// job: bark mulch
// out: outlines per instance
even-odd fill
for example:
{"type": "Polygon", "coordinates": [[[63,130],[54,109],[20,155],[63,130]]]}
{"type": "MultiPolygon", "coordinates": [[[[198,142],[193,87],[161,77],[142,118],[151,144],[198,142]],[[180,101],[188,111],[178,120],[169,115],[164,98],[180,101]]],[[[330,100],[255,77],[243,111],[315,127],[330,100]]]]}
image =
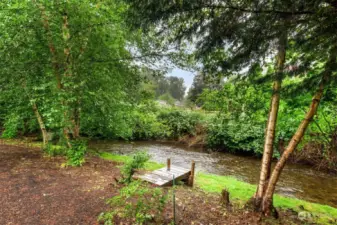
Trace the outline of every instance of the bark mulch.
{"type": "Polygon", "coordinates": [[[103,211],[107,209],[104,199],[117,193],[112,184],[114,177],[119,176],[119,170],[113,162],[105,161],[98,158],[89,158],[83,166],[78,168],[61,168],[61,164],[65,162],[64,158],[60,157],[50,158],[43,155],[40,149],[36,149],[4,145],[0,145],[0,224],[27,224],[31,225],[40,224],[97,224],[97,216],[103,211]]]}

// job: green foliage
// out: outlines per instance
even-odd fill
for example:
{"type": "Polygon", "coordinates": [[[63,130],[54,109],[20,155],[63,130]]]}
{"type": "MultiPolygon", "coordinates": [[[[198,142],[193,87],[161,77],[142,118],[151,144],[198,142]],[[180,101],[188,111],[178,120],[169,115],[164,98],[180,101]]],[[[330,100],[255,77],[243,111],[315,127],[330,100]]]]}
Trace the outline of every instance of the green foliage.
{"type": "MultiPolygon", "coordinates": [[[[142,45],[142,32],[131,32],[125,25],[122,15],[128,6],[119,1],[110,0],[102,2],[98,1],[81,1],[71,0],[58,4],[52,1],[22,1],[14,2],[7,0],[1,2],[0,23],[0,46],[2,58],[0,69],[0,110],[1,120],[15,112],[21,120],[28,124],[32,124],[36,119],[33,112],[31,103],[35,102],[47,130],[60,131],[67,127],[72,133],[76,125],[81,125],[81,134],[92,136],[129,138],[132,134],[132,129],[128,120],[124,115],[131,111],[136,101],[142,79],[140,72],[143,66],[136,66],[131,61],[132,53],[145,51],[142,45]],[[17,7],[21,13],[13,13],[17,7]],[[18,32],[19,26],[24,28],[18,32]]],[[[5,136],[11,137],[15,136],[15,129],[14,125],[6,131],[5,136]]],[[[40,131],[35,123],[34,132],[40,131]]]]}
{"type": "Polygon", "coordinates": [[[161,95],[158,97],[158,99],[163,101],[167,103],[168,105],[173,106],[174,106],[176,100],[168,93],[165,93],[161,95]]]}
{"type": "MultiPolygon", "coordinates": [[[[202,94],[206,89],[211,90],[216,90],[221,88],[221,79],[218,78],[214,79],[210,79],[208,76],[208,80],[206,80],[207,78],[203,73],[199,73],[194,76],[194,77],[192,85],[189,90],[188,92],[187,99],[192,102],[198,105],[199,106],[203,106],[204,109],[205,105],[200,97],[202,94]]],[[[218,99],[214,98],[215,102],[218,99]]]]}
{"type": "Polygon", "coordinates": [[[84,158],[87,151],[87,145],[86,141],[82,140],[75,140],[71,142],[71,148],[67,150],[66,154],[67,158],[67,165],[74,166],[80,166],[85,162],[85,158],[84,158]]]}
{"type": "Polygon", "coordinates": [[[158,120],[160,121],[167,126],[168,126],[171,132],[171,137],[173,138],[177,138],[183,135],[188,134],[195,134],[195,131],[197,124],[201,123],[202,119],[203,119],[202,115],[198,113],[192,112],[173,110],[168,110],[166,111],[162,111],[158,116],[158,120]]]}
{"type": "Polygon", "coordinates": [[[184,82],[183,78],[179,78],[174,76],[171,76],[167,77],[160,77],[158,78],[154,77],[152,78],[153,82],[156,86],[156,97],[159,97],[163,95],[166,95],[173,99],[171,100],[173,101],[178,100],[182,100],[184,96],[186,87],[184,86],[184,82]]]}
{"type": "Polygon", "coordinates": [[[66,155],[67,149],[61,146],[50,144],[52,143],[48,143],[43,149],[44,153],[48,155],[49,156],[53,157],[59,155],[64,156],[62,155],[66,155]]]}
{"type": "MultiPolygon", "coordinates": [[[[106,138],[120,138],[128,140],[157,140],[178,138],[183,135],[190,134],[195,134],[195,127],[202,122],[204,118],[203,114],[198,112],[179,110],[172,108],[167,108],[159,107],[153,100],[140,103],[134,107],[124,111],[123,118],[108,126],[104,126],[98,130],[93,127],[87,127],[85,121],[83,127],[84,133],[90,132],[91,135],[106,138]]],[[[109,115],[105,116],[109,118],[109,115]]]]}
{"type": "Polygon", "coordinates": [[[19,116],[15,114],[10,114],[12,115],[8,116],[4,124],[4,130],[1,137],[4,138],[8,139],[16,137],[18,132],[20,121],[20,120],[19,116]]]}
{"type": "MultiPolygon", "coordinates": [[[[192,53],[197,64],[203,64],[201,73],[211,80],[222,80],[227,77],[223,90],[215,91],[211,88],[206,92],[201,92],[205,87],[204,80],[196,75],[189,98],[207,110],[222,111],[228,121],[210,125],[212,132],[209,139],[212,145],[221,145],[225,147],[245,148],[249,151],[261,152],[259,145],[264,135],[262,129],[267,119],[272,85],[275,75],[282,77],[284,85],[281,91],[282,98],[275,142],[286,141],[293,135],[304,115],[310,103],[312,94],[320,80],[326,81],[326,88],[336,90],[336,80],[334,75],[336,68],[336,36],[332,31],[337,19],[335,7],[330,4],[316,4],[312,2],[294,1],[286,0],[275,2],[246,1],[242,2],[232,1],[210,1],[205,5],[204,1],[126,0],[130,5],[127,11],[129,15],[128,20],[133,27],[143,29],[150,33],[154,30],[163,43],[174,44],[178,41],[183,49],[185,41],[196,46],[192,53]],[[286,46],[286,58],[284,71],[279,74],[275,69],[275,63],[267,65],[265,59],[275,47],[275,40],[279,40],[279,50],[286,46]],[[235,122],[236,118],[240,118],[242,113],[245,113],[245,125],[252,127],[252,132],[245,127],[235,122]],[[322,78],[322,74],[330,75],[329,79],[322,78]],[[321,26],[325,26],[325,33],[320,30],[321,26]],[[246,145],[252,140],[253,146],[246,145]],[[223,129],[217,133],[215,129],[223,129]],[[243,136],[237,138],[236,133],[243,136]],[[293,13],[288,14],[290,8],[293,13]],[[283,36],[286,43],[282,43],[283,36]],[[311,12],[307,14],[302,12],[311,12]]],[[[323,122],[317,126],[311,125],[306,133],[307,139],[318,141],[327,147],[331,141],[323,122]]],[[[325,94],[327,99],[333,100],[330,91],[325,94]]],[[[333,137],[335,127],[331,126],[329,133],[333,137]]]]}
{"type": "Polygon", "coordinates": [[[158,111],[156,108],[149,106],[144,105],[146,106],[141,106],[137,107],[137,110],[135,110],[132,116],[134,121],[133,128],[132,133],[133,131],[132,138],[132,139],[139,140],[140,140],[163,139],[169,136],[170,134],[168,126],[164,124],[160,121],[157,118],[158,111]]]}
{"type": "Polygon", "coordinates": [[[150,159],[150,155],[145,151],[139,151],[137,152],[131,156],[131,159],[127,160],[123,166],[121,170],[121,172],[123,176],[123,182],[125,183],[129,183],[132,181],[132,177],[136,170],[136,169],[140,169],[145,167],[145,163],[150,159]]]}
{"type": "Polygon", "coordinates": [[[113,210],[109,212],[101,213],[98,219],[100,221],[104,221],[104,224],[108,225],[113,224],[114,219],[118,217],[130,219],[133,224],[160,224],[163,217],[162,213],[167,202],[167,194],[163,193],[163,190],[159,188],[150,188],[146,185],[138,181],[134,181],[127,186],[121,189],[119,195],[107,200],[113,210]]]}
{"type": "Polygon", "coordinates": [[[207,137],[207,145],[211,148],[220,149],[224,149],[232,151],[246,151],[254,153],[258,155],[262,154],[263,150],[264,132],[264,128],[263,124],[259,124],[249,119],[246,115],[243,115],[238,118],[233,118],[227,119],[223,116],[216,118],[209,123],[207,137]]]}
{"type": "Polygon", "coordinates": [[[208,89],[203,89],[202,93],[199,94],[197,99],[195,101],[198,105],[202,107],[202,109],[209,111],[218,111],[223,109],[228,104],[224,103],[224,96],[221,92],[208,89]]]}

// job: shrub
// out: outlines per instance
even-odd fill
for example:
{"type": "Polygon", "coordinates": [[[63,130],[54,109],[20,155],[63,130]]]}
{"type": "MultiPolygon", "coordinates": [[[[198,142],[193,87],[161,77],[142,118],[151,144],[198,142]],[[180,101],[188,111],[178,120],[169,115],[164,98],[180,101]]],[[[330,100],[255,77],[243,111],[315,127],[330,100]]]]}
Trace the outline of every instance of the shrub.
{"type": "Polygon", "coordinates": [[[172,94],[166,93],[158,97],[158,99],[164,101],[171,106],[172,106],[174,105],[176,100],[170,95],[172,94]]]}
{"type": "Polygon", "coordinates": [[[49,156],[53,157],[59,155],[66,155],[67,152],[64,147],[56,145],[51,145],[53,144],[49,143],[43,148],[44,153],[48,155],[49,156]]]}
{"type": "Polygon", "coordinates": [[[110,204],[113,209],[113,211],[101,213],[98,219],[100,221],[104,221],[104,225],[111,225],[116,217],[130,219],[132,220],[132,224],[147,224],[151,223],[158,224],[162,224],[162,220],[163,218],[162,214],[165,206],[167,202],[167,195],[159,188],[150,188],[145,185],[139,181],[134,181],[127,186],[121,189],[119,195],[112,198],[108,199],[107,203],[110,204]]]}
{"type": "Polygon", "coordinates": [[[146,112],[146,113],[139,111],[137,111],[134,116],[134,120],[135,122],[133,130],[133,139],[139,140],[160,139],[168,137],[170,135],[168,126],[157,120],[156,114],[152,112],[146,112]]]}
{"type": "Polygon", "coordinates": [[[262,154],[263,149],[264,133],[264,128],[263,124],[255,123],[244,115],[239,118],[231,119],[223,118],[225,117],[216,118],[209,124],[208,129],[207,140],[207,144],[210,148],[221,149],[227,149],[234,152],[237,151],[242,151],[251,152],[257,154],[262,154]]]}
{"type": "Polygon", "coordinates": [[[124,165],[121,170],[121,172],[123,176],[123,182],[126,183],[130,183],[132,179],[132,177],[136,169],[144,168],[146,162],[150,159],[150,155],[145,151],[139,151],[134,154],[131,159],[127,161],[124,165]]]}
{"type": "Polygon", "coordinates": [[[21,121],[19,116],[15,114],[10,114],[6,119],[4,125],[4,130],[1,137],[7,139],[14,138],[17,136],[19,128],[20,128],[19,125],[21,121]]]}
{"type": "Polygon", "coordinates": [[[67,165],[74,166],[81,166],[85,161],[85,159],[84,158],[87,151],[87,145],[86,141],[82,140],[76,140],[71,142],[72,147],[69,149],[68,149],[66,153],[67,157],[67,165]]]}
{"type": "Polygon", "coordinates": [[[175,110],[176,111],[165,111],[161,112],[158,116],[158,120],[169,127],[172,139],[173,138],[177,138],[185,134],[194,134],[195,132],[196,125],[200,123],[201,122],[199,121],[203,119],[200,113],[192,113],[175,110]]]}

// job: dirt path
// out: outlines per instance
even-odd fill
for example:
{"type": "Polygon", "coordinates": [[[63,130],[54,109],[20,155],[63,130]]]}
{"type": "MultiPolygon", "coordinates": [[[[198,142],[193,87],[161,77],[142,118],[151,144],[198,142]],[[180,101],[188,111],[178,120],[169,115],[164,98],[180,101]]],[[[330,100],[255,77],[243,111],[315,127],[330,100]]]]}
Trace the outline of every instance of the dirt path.
{"type": "Polygon", "coordinates": [[[114,177],[119,175],[119,171],[114,163],[95,158],[91,158],[80,168],[65,168],[61,169],[61,165],[65,160],[61,158],[44,158],[39,149],[29,149],[22,147],[0,145],[0,224],[27,224],[31,225],[40,224],[96,224],[97,216],[107,208],[104,202],[105,197],[110,197],[116,193],[111,184],[114,177]]]}

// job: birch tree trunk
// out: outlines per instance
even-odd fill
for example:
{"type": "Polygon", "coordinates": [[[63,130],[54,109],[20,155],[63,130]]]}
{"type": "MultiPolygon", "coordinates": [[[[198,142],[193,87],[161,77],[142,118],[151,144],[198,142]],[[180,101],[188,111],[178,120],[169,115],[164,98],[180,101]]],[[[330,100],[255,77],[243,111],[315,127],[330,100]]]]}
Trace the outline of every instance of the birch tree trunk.
{"type": "Polygon", "coordinates": [[[325,70],[324,72],[318,88],[312,99],[312,101],[309,109],[294,135],[289,142],[280,159],[277,163],[271,175],[267,188],[263,197],[262,207],[262,211],[266,216],[270,216],[272,212],[273,208],[273,196],[277,182],[284,167],[286,162],[290,155],[296,148],[303,137],[308,126],[316,113],[324,91],[325,86],[328,82],[332,74],[334,66],[336,62],[337,48],[335,47],[330,50],[329,59],[325,66],[325,70]]]}
{"type": "Polygon", "coordinates": [[[276,57],[275,74],[273,86],[273,91],[270,104],[270,109],[266,129],[263,156],[261,164],[260,178],[256,194],[255,195],[255,207],[260,211],[262,199],[270,176],[271,168],[271,164],[273,152],[273,148],[275,137],[276,126],[277,122],[279,106],[280,98],[280,92],[282,84],[285,60],[286,55],[287,37],[287,32],[286,28],[279,38],[278,43],[278,52],[276,57]]]}
{"type": "MultiPolygon", "coordinates": [[[[43,26],[46,32],[49,50],[51,54],[52,58],[52,65],[54,72],[55,77],[57,82],[57,86],[58,90],[62,91],[64,88],[62,82],[62,77],[60,71],[60,63],[58,59],[55,46],[53,40],[53,36],[51,30],[50,31],[49,19],[47,15],[45,7],[40,3],[38,3],[34,0],[34,1],[37,5],[40,11],[43,24],[43,26]]],[[[67,127],[65,125],[63,128],[63,134],[66,140],[67,144],[69,148],[71,147],[70,140],[69,132],[67,127]]],[[[62,104],[65,108],[65,104],[64,101],[61,101],[61,106],[62,104]]],[[[65,117],[67,113],[65,111],[64,113],[64,117],[65,117]]],[[[68,25],[68,21],[66,20],[66,26],[68,25]]],[[[64,28],[64,24],[65,22],[63,22],[63,24],[62,28],[64,28]]]]}
{"type": "Polygon", "coordinates": [[[48,144],[48,134],[44,123],[41,115],[38,110],[38,108],[35,102],[34,102],[32,106],[34,113],[36,117],[42,134],[43,140],[43,148],[45,148],[48,144]]]}

